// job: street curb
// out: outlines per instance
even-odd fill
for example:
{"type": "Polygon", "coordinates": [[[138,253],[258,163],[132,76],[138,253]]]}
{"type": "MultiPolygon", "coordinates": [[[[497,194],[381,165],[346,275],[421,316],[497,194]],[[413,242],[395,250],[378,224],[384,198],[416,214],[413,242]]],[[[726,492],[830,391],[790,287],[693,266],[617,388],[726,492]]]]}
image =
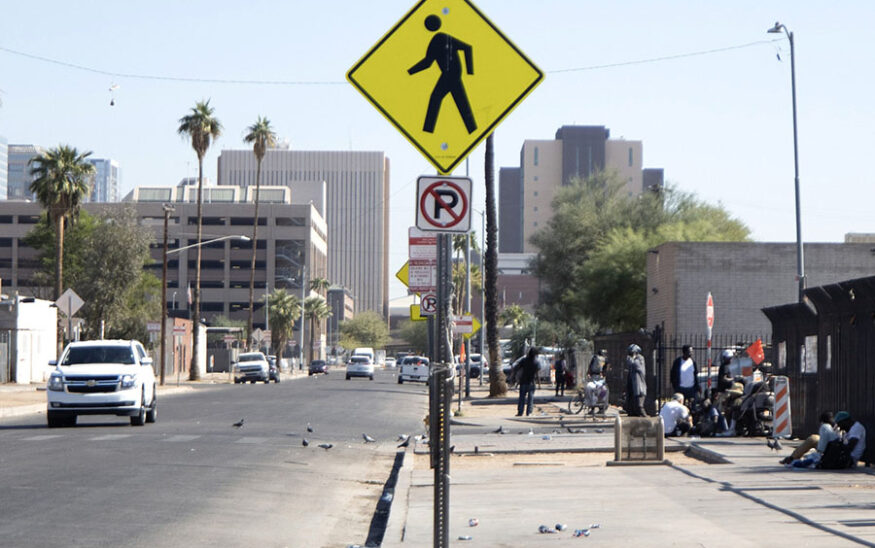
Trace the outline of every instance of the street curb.
{"type": "Polygon", "coordinates": [[[24,405],[22,406],[16,406],[0,409],[0,418],[4,418],[21,416],[31,414],[43,413],[47,410],[47,405],[44,401],[44,403],[24,405]]]}
{"type": "Polygon", "coordinates": [[[410,500],[410,488],[412,481],[413,467],[410,450],[405,448],[403,461],[398,473],[393,499],[383,537],[381,547],[386,548],[403,544],[406,530],[406,523],[410,500]]]}

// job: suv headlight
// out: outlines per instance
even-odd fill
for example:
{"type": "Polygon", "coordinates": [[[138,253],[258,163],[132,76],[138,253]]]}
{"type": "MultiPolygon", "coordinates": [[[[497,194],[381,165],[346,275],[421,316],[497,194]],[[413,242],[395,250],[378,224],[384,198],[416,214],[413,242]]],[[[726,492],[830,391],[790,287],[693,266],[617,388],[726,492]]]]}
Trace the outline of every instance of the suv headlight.
{"type": "Polygon", "coordinates": [[[136,375],[127,374],[122,376],[121,383],[121,388],[130,388],[134,386],[136,382],[136,375]]]}
{"type": "Polygon", "coordinates": [[[62,376],[57,374],[52,374],[49,380],[47,385],[47,389],[53,391],[64,391],[64,381],[62,376]]]}

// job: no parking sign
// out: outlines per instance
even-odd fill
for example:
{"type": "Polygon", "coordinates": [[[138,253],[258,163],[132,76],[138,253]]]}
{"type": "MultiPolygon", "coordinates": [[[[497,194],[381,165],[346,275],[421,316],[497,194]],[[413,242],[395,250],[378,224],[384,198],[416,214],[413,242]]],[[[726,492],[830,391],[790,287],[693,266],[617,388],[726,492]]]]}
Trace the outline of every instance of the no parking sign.
{"type": "Polygon", "coordinates": [[[464,177],[446,177],[422,176],[417,179],[417,218],[416,227],[422,230],[464,234],[470,231],[471,223],[471,200],[472,182],[470,178],[464,177]]]}

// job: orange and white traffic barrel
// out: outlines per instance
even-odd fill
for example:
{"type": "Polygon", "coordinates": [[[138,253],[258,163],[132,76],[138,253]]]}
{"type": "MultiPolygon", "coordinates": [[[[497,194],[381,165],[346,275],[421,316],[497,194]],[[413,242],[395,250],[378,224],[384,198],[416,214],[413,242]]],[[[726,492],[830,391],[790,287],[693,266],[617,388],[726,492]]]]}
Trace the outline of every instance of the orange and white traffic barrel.
{"type": "Polygon", "coordinates": [[[773,413],[773,437],[790,437],[792,433],[791,408],[790,404],[789,381],[788,377],[784,376],[777,376],[773,378],[774,382],[775,398],[773,413]]]}

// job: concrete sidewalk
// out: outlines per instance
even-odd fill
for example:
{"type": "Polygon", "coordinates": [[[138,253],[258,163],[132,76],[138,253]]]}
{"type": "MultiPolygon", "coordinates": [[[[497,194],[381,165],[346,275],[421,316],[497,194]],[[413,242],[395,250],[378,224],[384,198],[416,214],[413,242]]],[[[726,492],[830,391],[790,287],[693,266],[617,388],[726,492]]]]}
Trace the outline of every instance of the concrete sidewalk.
{"type": "MultiPolygon", "coordinates": [[[[665,446],[669,465],[606,466],[613,458],[613,420],[595,421],[559,412],[554,398],[535,400],[540,410],[529,417],[515,417],[514,397],[486,403],[493,410],[479,417],[474,402],[463,404],[463,416],[455,418],[450,430],[455,451],[450,464],[450,544],[454,546],[525,547],[554,546],[578,542],[595,543],[602,546],[643,546],[774,547],[875,545],[875,476],[872,468],[843,471],[792,470],[777,463],[796,445],[788,440],[780,453],[769,450],[763,438],[668,439],[665,446]],[[540,524],[553,528],[558,522],[568,528],[554,533],[539,533],[540,524]],[[574,529],[588,529],[589,536],[574,537],[574,529]],[[469,526],[470,519],[477,519],[477,526],[469,526]]],[[[407,449],[382,547],[432,546],[433,516],[433,471],[429,467],[426,445],[419,443],[407,449]]]]}

